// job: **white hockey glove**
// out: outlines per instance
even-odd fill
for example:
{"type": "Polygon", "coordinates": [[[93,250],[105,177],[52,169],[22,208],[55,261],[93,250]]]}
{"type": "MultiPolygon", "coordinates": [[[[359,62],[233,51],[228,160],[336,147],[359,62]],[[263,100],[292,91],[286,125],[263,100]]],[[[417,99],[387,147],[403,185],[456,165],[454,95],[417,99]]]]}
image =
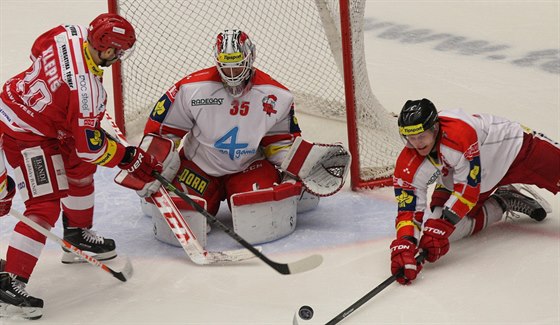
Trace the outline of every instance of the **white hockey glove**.
{"type": "Polygon", "coordinates": [[[351,156],[347,150],[339,143],[333,144],[321,144],[308,142],[299,137],[295,139],[291,148],[281,166],[281,169],[291,175],[300,179],[308,192],[318,196],[329,196],[334,194],[340,190],[344,184],[349,168],[351,160],[351,156]]]}
{"type": "MultiPolygon", "coordinates": [[[[180,158],[179,154],[175,149],[174,142],[170,139],[164,138],[160,136],[152,134],[148,134],[143,137],[139,147],[148,153],[152,154],[158,161],[162,162],[163,168],[161,174],[167,180],[172,181],[176,175],[180,167],[180,158]]],[[[140,197],[148,197],[157,192],[161,185],[161,183],[157,180],[146,183],[140,182],[135,178],[129,175],[127,171],[123,170],[119,172],[115,178],[116,183],[135,190],[140,197]]]]}

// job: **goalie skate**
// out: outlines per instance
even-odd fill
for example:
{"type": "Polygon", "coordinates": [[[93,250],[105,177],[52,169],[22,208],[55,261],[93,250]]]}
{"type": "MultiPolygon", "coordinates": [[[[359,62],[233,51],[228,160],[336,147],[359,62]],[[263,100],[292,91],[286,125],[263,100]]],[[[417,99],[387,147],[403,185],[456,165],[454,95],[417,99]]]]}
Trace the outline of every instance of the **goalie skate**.
{"type": "Polygon", "coordinates": [[[17,280],[15,276],[6,272],[2,272],[0,275],[0,318],[21,318],[34,320],[42,317],[43,301],[44,300],[30,296],[25,290],[25,283],[17,280]]]}

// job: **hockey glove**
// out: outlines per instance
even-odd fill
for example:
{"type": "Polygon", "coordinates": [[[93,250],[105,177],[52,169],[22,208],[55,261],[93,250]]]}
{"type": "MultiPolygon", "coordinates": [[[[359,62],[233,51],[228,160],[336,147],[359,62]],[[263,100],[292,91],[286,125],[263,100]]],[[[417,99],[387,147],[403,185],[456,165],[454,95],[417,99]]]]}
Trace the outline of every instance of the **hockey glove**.
{"type": "Polygon", "coordinates": [[[125,156],[121,162],[118,166],[122,169],[126,171],[136,178],[142,181],[147,183],[152,181],[156,178],[151,174],[155,171],[159,173],[162,171],[162,164],[150,154],[147,153],[143,150],[137,147],[129,146],[126,150],[125,156]]]}
{"type": "Polygon", "coordinates": [[[455,229],[455,226],[445,219],[430,219],[425,222],[424,227],[423,234],[420,240],[419,248],[427,252],[426,260],[430,262],[435,262],[449,251],[449,237],[455,229]]]}
{"type": "Polygon", "coordinates": [[[409,284],[415,279],[422,268],[422,264],[418,264],[414,256],[418,253],[418,249],[414,243],[404,238],[394,239],[390,246],[391,252],[391,271],[393,275],[401,273],[399,274],[396,280],[401,284],[409,284]]]}
{"type": "Polygon", "coordinates": [[[4,198],[0,199],[0,217],[4,216],[8,214],[10,210],[12,205],[12,201],[15,194],[15,183],[11,177],[7,175],[7,185],[6,194],[4,198]]]}

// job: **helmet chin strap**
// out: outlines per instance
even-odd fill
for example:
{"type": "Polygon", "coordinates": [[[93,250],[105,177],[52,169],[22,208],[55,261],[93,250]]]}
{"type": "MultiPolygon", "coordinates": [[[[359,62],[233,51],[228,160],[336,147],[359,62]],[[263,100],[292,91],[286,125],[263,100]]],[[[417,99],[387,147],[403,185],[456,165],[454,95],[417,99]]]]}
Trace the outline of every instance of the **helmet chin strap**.
{"type": "Polygon", "coordinates": [[[97,53],[98,58],[99,56],[100,61],[99,65],[103,67],[108,67],[113,63],[109,64],[109,62],[114,61],[115,61],[119,58],[115,50],[115,54],[113,58],[107,59],[103,59],[101,56],[102,52],[97,50],[95,50],[97,53]]]}

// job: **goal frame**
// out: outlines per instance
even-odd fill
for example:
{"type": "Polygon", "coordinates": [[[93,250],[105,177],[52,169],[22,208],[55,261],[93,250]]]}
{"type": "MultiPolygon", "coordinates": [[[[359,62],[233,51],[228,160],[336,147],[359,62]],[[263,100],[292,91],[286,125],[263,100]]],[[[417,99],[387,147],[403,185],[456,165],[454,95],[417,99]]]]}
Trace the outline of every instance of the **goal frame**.
{"type": "MultiPolygon", "coordinates": [[[[346,125],[348,141],[349,151],[352,156],[350,168],[350,188],[354,191],[370,188],[382,187],[392,185],[392,177],[370,180],[364,180],[361,176],[361,165],[359,151],[358,129],[356,111],[356,97],[352,61],[353,45],[351,39],[352,35],[351,31],[350,8],[350,0],[339,0],[340,19],[341,29],[342,55],[345,103],[346,125]]],[[[126,129],[124,113],[122,68],[119,60],[112,65],[114,109],[115,122],[126,136],[126,129]]],[[[108,12],[118,14],[118,0],[108,0],[108,12]]]]}

